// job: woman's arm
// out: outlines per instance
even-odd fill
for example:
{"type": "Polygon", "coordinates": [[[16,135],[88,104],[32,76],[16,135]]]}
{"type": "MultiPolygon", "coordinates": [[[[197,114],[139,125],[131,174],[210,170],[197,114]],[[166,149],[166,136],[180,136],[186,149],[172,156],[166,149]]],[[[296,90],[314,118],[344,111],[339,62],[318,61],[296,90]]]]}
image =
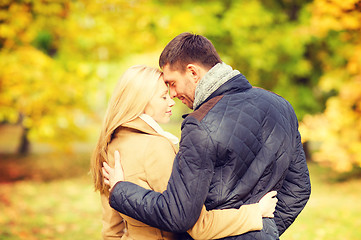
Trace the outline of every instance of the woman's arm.
{"type": "Polygon", "coordinates": [[[109,199],[106,195],[102,194],[101,193],[102,213],[102,225],[103,223],[102,232],[102,239],[105,240],[118,240],[122,237],[124,233],[125,225],[123,220],[119,213],[117,211],[110,207],[109,203],[109,199]]]}
{"type": "Polygon", "coordinates": [[[261,199],[259,203],[246,205],[242,205],[239,209],[227,209],[207,211],[205,207],[203,206],[200,216],[196,223],[191,229],[187,231],[194,239],[215,239],[238,235],[251,231],[260,230],[262,229],[263,225],[262,217],[274,217],[273,213],[274,213],[277,201],[276,192],[274,191],[268,193],[261,199]]]}
{"type": "Polygon", "coordinates": [[[229,236],[239,235],[249,231],[260,230],[263,228],[261,212],[258,204],[251,204],[249,205],[244,205],[239,209],[228,209],[207,211],[204,206],[201,213],[201,214],[195,225],[191,229],[187,231],[194,239],[214,239],[223,238],[229,236]]]}

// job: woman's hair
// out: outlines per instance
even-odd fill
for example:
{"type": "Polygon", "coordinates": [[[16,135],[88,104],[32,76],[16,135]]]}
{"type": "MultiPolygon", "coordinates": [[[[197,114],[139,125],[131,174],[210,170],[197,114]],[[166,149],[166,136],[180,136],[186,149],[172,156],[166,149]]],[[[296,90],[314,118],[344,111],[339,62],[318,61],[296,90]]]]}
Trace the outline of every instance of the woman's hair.
{"type": "Polygon", "coordinates": [[[91,171],[93,178],[96,192],[98,190],[102,193],[109,193],[108,186],[104,185],[102,170],[103,162],[107,160],[107,149],[112,139],[114,132],[125,123],[133,120],[140,116],[156,91],[158,81],[162,74],[160,70],[142,65],[139,65],[128,68],[118,81],[108,105],[104,120],[99,137],[91,159],[91,171]]]}
{"type": "Polygon", "coordinates": [[[181,72],[185,71],[187,64],[191,63],[195,63],[202,64],[204,67],[211,68],[218,63],[221,63],[222,61],[214,46],[210,40],[203,36],[186,32],[180,34],[170,41],[166,46],[162,52],[159,59],[159,65],[162,69],[166,64],[170,65],[171,69],[181,71],[181,72]]]}

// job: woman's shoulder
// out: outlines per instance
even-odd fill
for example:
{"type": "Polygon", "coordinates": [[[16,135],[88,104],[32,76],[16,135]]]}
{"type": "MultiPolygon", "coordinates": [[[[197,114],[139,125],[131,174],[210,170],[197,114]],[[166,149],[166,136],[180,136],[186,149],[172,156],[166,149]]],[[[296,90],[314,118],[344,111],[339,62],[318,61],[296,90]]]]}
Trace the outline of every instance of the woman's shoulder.
{"type": "Polygon", "coordinates": [[[146,133],[141,131],[137,131],[136,129],[123,128],[123,129],[117,132],[117,133],[111,141],[108,148],[119,148],[134,149],[132,148],[139,149],[147,149],[151,150],[156,149],[173,149],[177,147],[167,138],[159,134],[155,133],[146,133]]]}

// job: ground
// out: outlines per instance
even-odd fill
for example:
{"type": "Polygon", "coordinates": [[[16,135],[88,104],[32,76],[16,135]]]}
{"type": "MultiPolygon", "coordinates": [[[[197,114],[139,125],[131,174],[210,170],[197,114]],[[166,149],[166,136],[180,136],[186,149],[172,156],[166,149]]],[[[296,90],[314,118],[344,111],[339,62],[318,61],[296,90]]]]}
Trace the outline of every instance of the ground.
{"type": "MultiPolygon", "coordinates": [[[[53,153],[45,151],[22,156],[11,153],[0,153],[0,240],[7,240],[46,240],[70,240],[101,239],[101,211],[99,195],[93,191],[91,176],[89,174],[90,150],[79,153],[53,153]]],[[[348,240],[361,239],[361,206],[359,202],[361,194],[361,178],[358,176],[341,179],[333,172],[314,163],[309,163],[312,188],[311,198],[304,210],[289,229],[281,236],[281,240],[330,240],[339,239],[348,240]]],[[[0,131],[0,138],[5,136],[0,131]]]]}

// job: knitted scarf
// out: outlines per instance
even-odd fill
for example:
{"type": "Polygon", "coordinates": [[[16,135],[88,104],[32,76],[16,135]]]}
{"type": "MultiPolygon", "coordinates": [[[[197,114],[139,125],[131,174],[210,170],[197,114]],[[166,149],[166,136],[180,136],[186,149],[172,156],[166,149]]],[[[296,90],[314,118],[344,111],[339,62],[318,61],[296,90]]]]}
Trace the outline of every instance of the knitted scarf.
{"type": "Polygon", "coordinates": [[[229,80],[240,73],[238,70],[233,70],[232,67],[223,62],[217,64],[207,72],[204,76],[199,82],[196,88],[195,93],[195,99],[193,105],[193,109],[195,109],[200,105],[215,91],[222,85],[229,80]]]}

